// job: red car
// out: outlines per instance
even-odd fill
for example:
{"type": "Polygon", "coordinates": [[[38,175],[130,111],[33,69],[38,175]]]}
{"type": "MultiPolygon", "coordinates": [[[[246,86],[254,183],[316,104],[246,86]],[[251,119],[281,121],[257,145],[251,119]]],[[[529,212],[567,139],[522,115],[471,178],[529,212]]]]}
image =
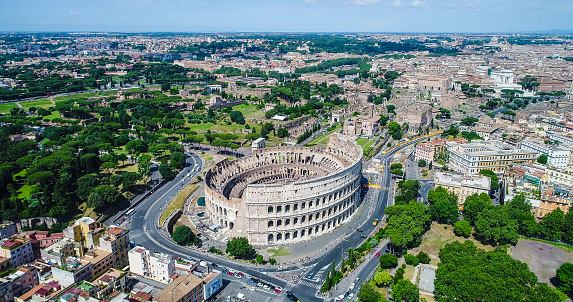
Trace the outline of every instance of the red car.
{"type": "Polygon", "coordinates": [[[234,273],[229,271],[228,273],[229,275],[234,276],[234,273]]]}
{"type": "Polygon", "coordinates": [[[377,252],[375,255],[375,257],[379,257],[380,256],[380,252],[377,252]]]}
{"type": "Polygon", "coordinates": [[[245,275],[241,272],[239,272],[236,274],[242,277],[245,275]]]}

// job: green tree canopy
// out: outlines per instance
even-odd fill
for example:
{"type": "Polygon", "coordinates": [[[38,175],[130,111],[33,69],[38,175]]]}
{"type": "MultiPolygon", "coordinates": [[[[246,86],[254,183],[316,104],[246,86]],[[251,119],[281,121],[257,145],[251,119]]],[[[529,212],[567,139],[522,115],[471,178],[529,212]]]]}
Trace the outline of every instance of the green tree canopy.
{"type": "Polygon", "coordinates": [[[500,207],[491,207],[484,210],[480,213],[475,224],[476,228],[475,229],[477,236],[493,243],[516,245],[519,237],[517,232],[518,226],[517,221],[509,218],[509,214],[507,209],[504,205],[500,207]]]}
{"type": "Polygon", "coordinates": [[[184,225],[176,228],[172,235],[172,238],[177,244],[182,245],[187,245],[196,244],[198,243],[198,239],[196,235],[192,232],[191,228],[188,227],[184,225]]]}
{"type": "Polygon", "coordinates": [[[253,247],[249,243],[247,238],[241,237],[236,237],[227,242],[226,253],[230,254],[232,256],[239,258],[244,258],[250,255],[252,255],[253,251],[253,247]]]}
{"type": "Polygon", "coordinates": [[[488,194],[484,193],[479,194],[475,193],[467,197],[464,203],[464,207],[463,211],[464,219],[471,223],[470,224],[474,225],[480,213],[484,210],[492,206],[491,199],[488,194]]]}
{"type": "Polygon", "coordinates": [[[408,280],[402,279],[392,285],[392,295],[393,301],[412,302],[418,302],[420,294],[419,295],[419,290],[417,286],[413,284],[408,280]]]}
{"type": "Polygon", "coordinates": [[[470,236],[472,229],[472,228],[469,222],[465,220],[463,220],[456,222],[454,225],[454,232],[456,235],[466,237],[466,238],[470,236]]]}
{"type": "Polygon", "coordinates": [[[489,252],[479,249],[469,240],[462,243],[456,241],[445,246],[439,253],[440,263],[436,272],[434,297],[439,301],[539,301],[545,299],[544,301],[560,301],[555,292],[549,291],[537,282],[537,277],[528,268],[527,264],[511,258],[504,249],[500,249],[489,252]],[[536,297],[539,292],[545,292],[547,297],[536,297]]]}
{"type": "Polygon", "coordinates": [[[548,156],[544,154],[541,154],[537,160],[537,162],[543,164],[547,164],[548,160],[548,156]]]}

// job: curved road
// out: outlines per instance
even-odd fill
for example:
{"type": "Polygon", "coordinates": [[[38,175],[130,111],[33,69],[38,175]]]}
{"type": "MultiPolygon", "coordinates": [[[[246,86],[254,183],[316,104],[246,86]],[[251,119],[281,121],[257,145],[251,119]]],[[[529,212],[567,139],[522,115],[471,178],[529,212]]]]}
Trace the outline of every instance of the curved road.
{"type": "MultiPolygon", "coordinates": [[[[168,234],[164,231],[159,229],[157,219],[160,214],[171,198],[177,195],[184,182],[194,178],[199,172],[192,172],[190,177],[183,180],[187,174],[189,169],[195,171],[197,165],[202,168],[201,157],[191,152],[187,158],[187,167],[172,181],[159,188],[157,192],[144,201],[137,207],[132,219],[130,229],[130,239],[136,243],[150,249],[187,258],[190,257],[228,267],[262,279],[275,285],[291,291],[302,301],[317,301],[332,300],[332,296],[327,299],[319,298],[315,296],[317,289],[308,285],[311,281],[293,284],[267,274],[279,271],[278,267],[260,266],[234,261],[224,257],[177,245],[169,239],[168,234]]],[[[314,273],[321,268],[330,265],[334,259],[338,265],[344,257],[343,248],[357,247],[365,240],[359,237],[364,234],[371,234],[377,228],[372,224],[375,219],[382,219],[389,197],[388,189],[392,180],[389,166],[395,153],[415,143],[430,138],[426,136],[409,141],[391,149],[391,153],[381,153],[376,156],[384,166],[381,184],[383,190],[375,189],[375,205],[371,216],[367,219],[362,232],[353,232],[331,248],[319,258],[304,263],[303,265],[282,267],[282,271],[286,272],[298,269],[302,266],[307,268],[314,273]]],[[[352,275],[365,281],[372,271],[376,269],[376,265],[372,265],[372,269],[365,269],[352,275]]],[[[285,295],[280,295],[278,301],[287,300],[285,295]]],[[[387,246],[382,246],[379,251],[383,253],[387,246]]],[[[358,286],[353,290],[357,291],[358,286]]],[[[345,290],[337,289],[344,292],[345,290]]]]}

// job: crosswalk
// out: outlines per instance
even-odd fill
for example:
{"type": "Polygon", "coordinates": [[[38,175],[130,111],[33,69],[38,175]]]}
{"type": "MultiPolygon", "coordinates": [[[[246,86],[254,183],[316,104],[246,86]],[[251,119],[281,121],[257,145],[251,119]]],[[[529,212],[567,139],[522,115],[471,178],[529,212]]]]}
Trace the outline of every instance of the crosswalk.
{"type": "Polygon", "coordinates": [[[300,279],[297,283],[300,284],[304,285],[304,286],[313,288],[318,289],[320,288],[320,284],[300,279]]]}

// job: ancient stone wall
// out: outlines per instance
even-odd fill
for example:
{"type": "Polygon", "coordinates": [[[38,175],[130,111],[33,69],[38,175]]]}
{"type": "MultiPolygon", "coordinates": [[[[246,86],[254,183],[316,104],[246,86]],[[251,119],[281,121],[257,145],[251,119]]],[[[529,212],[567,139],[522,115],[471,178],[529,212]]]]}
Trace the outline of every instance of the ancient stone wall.
{"type": "Polygon", "coordinates": [[[251,156],[231,161],[225,160],[214,166],[206,175],[205,201],[207,213],[212,221],[232,230],[232,237],[247,237],[252,244],[263,245],[300,241],[329,232],[352,215],[360,203],[360,186],[362,149],[351,139],[342,135],[333,135],[327,147],[278,147],[255,150],[251,156]]]}

